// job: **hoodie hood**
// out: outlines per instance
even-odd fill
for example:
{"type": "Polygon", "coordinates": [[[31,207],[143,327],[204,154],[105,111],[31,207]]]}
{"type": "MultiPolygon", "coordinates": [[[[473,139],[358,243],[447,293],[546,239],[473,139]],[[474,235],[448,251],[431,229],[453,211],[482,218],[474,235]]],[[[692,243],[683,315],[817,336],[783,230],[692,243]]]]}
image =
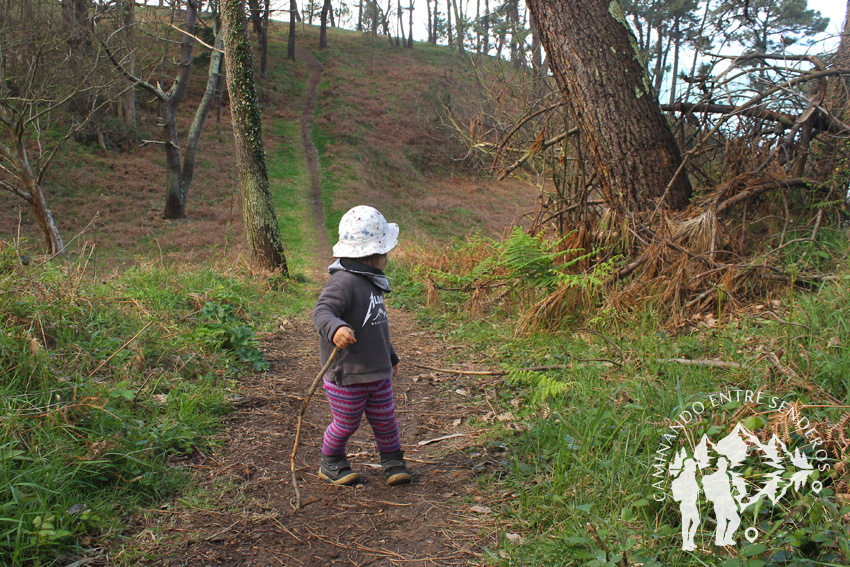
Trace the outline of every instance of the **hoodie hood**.
{"type": "Polygon", "coordinates": [[[374,285],[386,293],[392,292],[388,280],[382,271],[357,261],[350,258],[342,258],[336,260],[328,269],[329,275],[336,272],[343,271],[363,276],[370,280],[374,285]]]}

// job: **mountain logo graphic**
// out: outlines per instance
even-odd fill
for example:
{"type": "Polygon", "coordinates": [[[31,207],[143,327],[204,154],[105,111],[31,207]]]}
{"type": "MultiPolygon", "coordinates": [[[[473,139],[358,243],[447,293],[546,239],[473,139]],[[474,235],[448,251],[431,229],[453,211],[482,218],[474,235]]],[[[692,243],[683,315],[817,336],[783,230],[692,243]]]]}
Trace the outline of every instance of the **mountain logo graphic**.
{"type": "MultiPolygon", "coordinates": [[[[679,505],[682,522],[683,550],[692,551],[696,549],[695,537],[700,523],[699,502],[701,497],[712,504],[716,522],[715,543],[720,546],[736,546],[735,534],[741,524],[741,514],[763,499],[775,505],[792,489],[799,492],[806,484],[815,470],[807,456],[798,449],[790,452],[785,444],[774,434],[765,444],[739,421],[729,434],[715,443],[705,434],[691,452],[684,447],[674,456],[669,466],[669,473],[674,479],[671,486],[672,496],[679,505]],[[756,482],[743,476],[739,471],[749,457],[756,457],[767,471],[756,482]]],[[[744,537],[751,542],[759,535],[755,527],[745,529],[744,537]]],[[[811,489],[817,494],[823,487],[818,480],[811,482],[811,489]]]]}

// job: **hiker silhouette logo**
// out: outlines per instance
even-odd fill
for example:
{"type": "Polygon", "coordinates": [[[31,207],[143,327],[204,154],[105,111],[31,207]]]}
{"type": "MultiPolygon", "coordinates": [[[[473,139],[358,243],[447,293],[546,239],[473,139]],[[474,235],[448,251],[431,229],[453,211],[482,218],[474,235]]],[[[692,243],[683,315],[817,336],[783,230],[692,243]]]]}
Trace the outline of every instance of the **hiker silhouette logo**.
{"type": "MultiPolygon", "coordinates": [[[[679,503],[682,523],[683,550],[691,551],[696,549],[695,536],[701,522],[699,514],[698,502],[701,495],[712,504],[716,523],[715,544],[719,546],[733,546],[737,543],[735,535],[741,523],[741,514],[765,497],[775,505],[793,485],[796,491],[805,485],[815,470],[806,455],[797,449],[791,454],[784,443],[774,434],[767,443],[763,443],[739,421],[732,432],[715,444],[705,434],[691,455],[684,447],[677,453],[669,466],[669,472],[674,479],[671,486],[672,498],[679,503]],[[763,459],[773,470],[766,474],[761,484],[754,493],[750,493],[747,480],[738,470],[751,452],[763,459]],[[789,478],[786,460],[794,467],[789,478]],[[704,470],[700,484],[697,476],[704,470]]],[[[811,490],[817,493],[823,488],[818,480],[811,483],[811,490]]],[[[756,540],[752,527],[744,535],[749,540],[756,540]]]]}
{"type": "MultiPolygon", "coordinates": [[[[708,543],[712,529],[715,546],[737,546],[742,536],[751,544],[767,534],[758,519],[760,509],[782,505],[784,500],[798,499],[803,495],[819,495],[824,488],[819,475],[831,467],[816,428],[799,412],[799,404],[793,404],[749,390],[736,390],[711,395],[706,403],[696,402],[679,413],[675,421],[666,428],[652,465],[656,501],[662,502],[669,498],[677,504],[681,522],[682,551],[696,551],[699,546],[698,537],[701,527],[708,543]],[[711,415],[710,409],[720,407],[725,403],[748,405],[753,413],[751,418],[735,421],[731,428],[722,424],[722,415],[711,415]],[[793,440],[790,446],[769,427],[765,415],[773,415],[774,423],[782,423],[787,426],[782,434],[793,440]]],[[[805,509],[796,505],[788,515],[805,515],[805,509]]]]}

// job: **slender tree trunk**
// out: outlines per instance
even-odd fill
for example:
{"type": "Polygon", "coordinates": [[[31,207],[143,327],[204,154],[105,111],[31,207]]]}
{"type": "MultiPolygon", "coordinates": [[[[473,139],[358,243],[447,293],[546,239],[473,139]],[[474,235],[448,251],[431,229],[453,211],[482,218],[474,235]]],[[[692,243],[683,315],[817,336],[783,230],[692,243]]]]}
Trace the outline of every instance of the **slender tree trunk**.
{"type": "Polygon", "coordinates": [[[666,60],[668,55],[669,49],[664,49],[664,37],[662,33],[662,26],[660,23],[657,30],[658,39],[656,53],[656,58],[654,75],[654,89],[656,93],[660,92],[663,82],[663,77],[665,72],[666,60]]]}
{"type": "Polygon", "coordinates": [[[172,220],[185,218],[185,196],[181,179],[180,152],[177,124],[177,115],[179,106],[187,90],[191,68],[195,25],[197,18],[198,0],[187,0],[185,12],[184,31],[188,32],[182,35],[180,65],[177,78],[167,96],[163,98],[161,104],[162,108],[165,149],[167,165],[167,175],[166,198],[163,218],[172,220]]]}
{"type": "Polygon", "coordinates": [[[426,0],[427,18],[427,39],[428,43],[432,43],[432,37],[433,33],[432,29],[432,19],[431,0],[426,0]]]}
{"type": "Polygon", "coordinates": [[[409,32],[407,48],[412,50],[413,46],[413,32],[412,34],[413,26],[414,0],[410,0],[409,8],[409,32]]]}
{"type": "Polygon", "coordinates": [[[671,77],[671,84],[669,100],[669,104],[673,104],[676,97],[676,91],[679,60],[679,54],[681,41],[680,24],[678,15],[674,20],[673,38],[674,46],[673,63],[671,77]]]}
{"type": "Polygon", "coordinates": [[[389,13],[391,8],[391,4],[392,0],[388,0],[388,6],[386,11],[380,9],[381,22],[385,35],[392,41],[392,36],[390,31],[389,22],[389,13]]]}
{"type": "Polygon", "coordinates": [[[162,218],[173,220],[185,218],[185,196],[183,192],[181,161],[177,123],[177,105],[167,99],[161,102],[163,123],[167,173],[165,206],[162,218]]]}
{"type": "Polygon", "coordinates": [[[446,0],[447,33],[448,45],[451,48],[454,44],[453,38],[452,13],[452,0],[446,0]]]}
{"type": "Polygon", "coordinates": [[[399,29],[399,36],[400,42],[402,46],[406,46],[406,37],[404,29],[403,10],[401,4],[401,0],[397,0],[397,17],[399,29]]]}
{"type": "Polygon", "coordinates": [[[489,41],[490,23],[490,19],[489,0],[485,0],[485,9],[484,32],[483,42],[484,48],[484,52],[485,54],[489,53],[489,41]]]}
{"type": "Polygon", "coordinates": [[[480,9],[481,0],[476,0],[476,15],[475,19],[476,25],[475,27],[476,31],[476,54],[481,56],[482,50],[482,45],[480,29],[480,20],[481,16],[480,9]]]}
{"type": "Polygon", "coordinates": [[[652,200],[663,196],[667,205],[677,210],[688,206],[692,190],[687,174],[677,171],[682,162],[678,146],[661,112],[647,76],[631,43],[634,39],[619,4],[600,0],[528,0],[528,6],[540,31],[542,44],[548,55],[551,69],[573,119],[577,122],[583,144],[599,178],[601,192],[610,205],[619,209],[645,210],[651,206],[652,200]]]}
{"type": "Polygon", "coordinates": [[[518,0],[512,0],[508,9],[508,18],[511,23],[511,33],[510,56],[513,66],[518,69],[522,66],[520,59],[521,56],[518,35],[519,37],[519,17],[518,0]]]}
{"type": "Polygon", "coordinates": [[[459,53],[465,53],[465,49],[464,45],[465,41],[464,16],[459,5],[459,0],[455,0],[450,4],[452,4],[454,11],[457,32],[456,33],[459,53]]]}
{"type": "Polygon", "coordinates": [[[266,77],[268,62],[268,38],[270,14],[270,0],[265,0],[264,4],[263,21],[263,26],[261,38],[261,52],[260,73],[262,78],[266,77]]]}
{"type": "Polygon", "coordinates": [[[324,0],[324,1],[321,13],[321,20],[320,33],[319,48],[323,49],[327,47],[327,32],[328,14],[331,9],[331,0],[324,0]]]}
{"type": "MultiPolygon", "coordinates": [[[[123,4],[124,14],[123,23],[125,27],[125,40],[128,52],[127,59],[127,68],[130,73],[135,74],[135,44],[134,40],[135,18],[135,0],[124,0],[123,4]]],[[[125,122],[133,128],[135,128],[137,119],[136,110],[136,99],[135,86],[131,86],[124,95],[123,104],[125,122]]]]}
{"type": "Polygon", "coordinates": [[[439,39],[438,36],[439,5],[439,0],[434,0],[433,18],[432,31],[432,44],[437,45],[439,39]]]}
{"type": "Polygon", "coordinates": [[[374,46],[377,37],[377,33],[379,24],[379,12],[378,7],[377,0],[371,0],[371,10],[372,14],[371,23],[371,34],[374,46]]]}
{"type": "Polygon", "coordinates": [[[261,0],[247,0],[250,18],[254,33],[261,37],[263,26],[263,11],[261,5],[261,0]]]}
{"type": "Polygon", "coordinates": [[[296,45],[295,41],[296,27],[296,18],[298,14],[298,10],[296,0],[290,0],[290,14],[289,31],[287,57],[291,60],[295,61],[295,51],[296,45]]]}
{"type": "Polygon", "coordinates": [[[205,120],[215,97],[221,74],[223,58],[221,51],[223,47],[223,40],[221,30],[219,30],[214,45],[216,49],[212,51],[209,65],[208,78],[205,91],[188,132],[185,151],[181,173],[182,192],[184,203],[188,195],[188,192],[192,182],[199,140],[205,120]]]}
{"type": "Polygon", "coordinates": [[[222,14],[224,49],[227,62],[226,77],[231,99],[231,108],[236,157],[243,207],[243,215],[246,233],[255,261],[267,269],[281,272],[284,276],[288,276],[286,260],[269,186],[262,133],[262,121],[254,81],[252,65],[252,50],[247,34],[241,0],[222,0],[222,14]]]}
{"type": "Polygon", "coordinates": [[[540,43],[540,39],[536,24],[531,17],[531,29],[532,41],[531,45],[532,55],[532,65],[535,73],[540,73],[542,69],[542,51],[540,43]]]}
{"type": "Polygon", "coordinates": [[[64,244],[46,201],[42,187],[32,178],[24,189],[32,196],[29,200],[32,212],[38,224],[45,239],[45,244],[50,255],[61,254],[65,252],[64,244]]]}
{"type": "Polygon", "coordinates": [[[363,6],[364,0],[359,0],[358,5],[358,11],[357,28],[356,28],[358,32],[362,32],[363,30],[362,22],[363,18],[363,6]]]}

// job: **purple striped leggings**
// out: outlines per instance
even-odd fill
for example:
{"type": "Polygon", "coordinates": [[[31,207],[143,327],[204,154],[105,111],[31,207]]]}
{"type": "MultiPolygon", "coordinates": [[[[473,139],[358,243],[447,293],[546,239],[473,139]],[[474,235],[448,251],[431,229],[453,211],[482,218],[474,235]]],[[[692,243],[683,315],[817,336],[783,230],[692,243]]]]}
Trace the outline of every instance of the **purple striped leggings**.
{"type": "Polygon", "coordinates": [[[344,386],[339,386],[325,379],[324,386],[332,413],[333,420],[324,433],[322,451],[323,455],[345,455],[348,440],[359,427],[364,410],[373,431],[378,451],[383,453],[394,452],[401,449],[399,427],[395,414],[393,393],[391,378],[382,381],[344,386]]]}

